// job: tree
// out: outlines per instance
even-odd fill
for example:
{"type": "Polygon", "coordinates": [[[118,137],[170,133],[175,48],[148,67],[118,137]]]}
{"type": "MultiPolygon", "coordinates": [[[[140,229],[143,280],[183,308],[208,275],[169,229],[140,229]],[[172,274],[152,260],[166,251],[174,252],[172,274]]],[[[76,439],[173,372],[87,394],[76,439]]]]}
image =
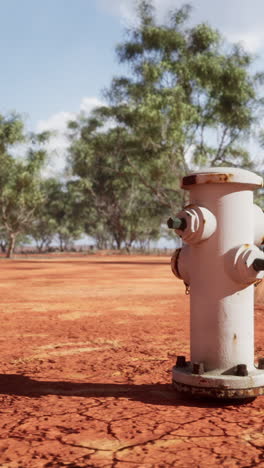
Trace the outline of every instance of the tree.
{"type": "Polygon", "coordinates": [[[39,243],[42,239],[42,245],[49,245],[52,239],[56,236],[59,243],[60,250],[63,251],[68,248],[69,244],[80,237],[83,231],[83,221],[80,213],[78,207],[77,191],[76,191],[74,181],[64,182],[54,178],[50,178],[43,182],[42,187],[44,195],[44,202],[41,209],[41,212],[37,215],[35,227],[34,238],[39,238],[39,243]]]}
{"type": "Polygon", "coordinates": [[[54,201],[54,212],[57,225],[57,234],[61,251],[67,250],[73,242],[75,240],[79,239],[84,231],[83,225],[84,221],[81,213],[77,196],[78,192],[76,189],[76,183],[73,181],[68,181],[65,186],[61,185],[61,190],[58,194],[58,198],[54,201]]]}
{"type": "Polygon", "coordinates": [[[85,220],[85,227],[86,233],[96,238],[98,248],[105,248],[114,246],[119,249],[124,246],[128,251],[136,240],[159,237],[159,221],[156,208],[151,197],[138,177],[134,177],[132,169],[127,163],[123,150],[125,144],[129,144],[130,136],[126,130],[121,127],[102,129],[100,121],[92,118],[88,119],[81,117],[78,122],[72,122],[70,126],[72,133],[72,143],[69,153],[69,161],[73,175],[79,177],[75,182],[78,187],[81,198],[82,213],[85,220]]]}
{"type": "Polygon", "coordinates": [[[51,212],[51,204],[53,203],[54,187],[57,187],[58,181],[53,178],[49,178],[41,181],[42,202],[38,209],[35,213],[34,219],[32,224],[29,228],[28,234],[33,238],[36,243],[38,251],[40,252],[45,249],[49,248],[57,232],[57,223],[53,216],[51,212]]]}
{"type": "Polygon", "coordinates": [[[116,49],[120,63],[129,67],[129,73],[125,76],[114,78],[109,89],[104,92],[108,105],[97,108],[89,119],[80,114],[79,121],[68,124],[72,135],[72,143],[69,152],[69,164],[89,207],[89,220],[86,224],[86,232],[109,244],[113,241],[118,248],[122,245],[130,246],[139,237],[142,242],[149,236],[158,236],[159,226],[172,209],[177,210],[184,202],[185,191],[179,190],[181,177],[192,168],[208,165],[237,165],[250,168],[252,164],[249,155],[242,145],[242,138],[249,135],[254,124],[258,109],[264,104],[258,97],[258,85],[263,78],[262,74],[251,75],[249,68],[253,58],[237,45],[227,47],[219,33],[204,23],[188,29],[187,24],[191,9],[188,5],[171,12],[167,24],[158,24],[151,1],[141,0],[138,4],[138,26],[128,31],[126,40],[116,49]]]}
{"type": "Polygon", "coordinates": [[[23,120],[17,115],[13,115],[6,117],[0,115],[0,164],[1,168],[0,177],[0,226],[4,229],[8,239],[7,257],[11,257],[13,253],[17,236],[25,232],[33,220],[35,211],[42,201],[42,196],[40,188],[40,172],[45,160],[46,152],[40,147],[48,138],[48,133],[26,135],[24,129],[23,120]],[[16,150],[16,145],[23,142],[27,147],[26,155],[22,158],[15,158],[12,153],[16,150]]]}
{"type": "Polygon", "coordinates": [[[7,248],[8,244],[8,237],[5,229],[4,226],[0,226],[0,248],[2,253],[6,253],[7,248]]]}
{"type": "Polygon", "coordinates": [[[227,165],[236,165],[251,168],[251,163],[249,155],[242,145],[242,137],[248,137],[256,118],[258,109],[263,103],[257,96],[257,88],[263,77],[262,73],[253,75],[248,71],[253,58],[237,45],[227,47],[219,33],[207,24],[199,24],[191,28],[186,27],[191,10],[190,6],[186,5],[170,13],[167,24],[159,24],[155,18],[155,13],[151,1],[143,0],[138,3],[138,25],[127,32],[127,39],[116,49],[120,64],[128,65],[130,72],[125,76],[114,78],[110,87],[105,93],[109,106],[98,108],[94,113],[94,117],[106,124],[110,122],[123,130],[127,137],[123,139],[122,153],[125,165],[131,167],[131,173],[139,179],[152,194],[158,205],[163,206],[164,214],[168,208],[183,204],[179,187],[182,175],[192,167],[227,165]]]}

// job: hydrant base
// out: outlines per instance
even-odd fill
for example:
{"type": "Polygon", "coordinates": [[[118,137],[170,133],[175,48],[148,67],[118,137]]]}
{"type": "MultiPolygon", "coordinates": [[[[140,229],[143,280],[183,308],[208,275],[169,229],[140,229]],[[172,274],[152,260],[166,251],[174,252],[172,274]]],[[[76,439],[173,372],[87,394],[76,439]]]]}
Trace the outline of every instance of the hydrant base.
{"type": "Polygon", "coordinates": [[[200,375],[194,374],[192,371],[193,367],[190,363],[186,363],[184,367],[173,366],[173,377],[172,379],[174,388],[179,392],[199,397],[225,399],[241,399],[254,398],[261,395],[264,395],[264,370],[254,368],[249,371],[247,376],[228,375],[224,372],[216,371],[204,372],[200,375]]]}
{"type": "Polygon", "coordinates": [[[244,389],[218,388],[220,387],[197,387],[180,383],[173,380],[173,386],[176,391],[183,394],[196,397],[203,398],[209,398],[227,400],[250,399],[255,398],[258,396],[264,395],[264,387],[256,387],[244,389]]]}

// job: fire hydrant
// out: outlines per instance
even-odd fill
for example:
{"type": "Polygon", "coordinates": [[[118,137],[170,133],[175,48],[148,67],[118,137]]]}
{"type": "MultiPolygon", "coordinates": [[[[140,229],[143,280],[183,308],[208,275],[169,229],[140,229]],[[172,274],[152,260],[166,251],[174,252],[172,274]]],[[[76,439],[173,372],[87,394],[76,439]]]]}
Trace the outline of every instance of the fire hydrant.
{"type": "Polygon", "coordinates": [[[264,358],[260,358],[255,365],[254,358],[254,285],[261,281],[264,275],[264,254],[257,246],[263,242],[264,230],[264,215],[261,209],[253,203],[253,191],[263,185],[262,178],[250,171],[229,167],[218,167],[194,173],[183,178],[181,187],[190,192],[190,204],[182,209],[175,217],[168,220],[168,225],[183,239],[183,248],[177,249],[172,258],[172,271],[179,278],[183,280],[190,295],[190,362],[183,356],[178,356],[173,371],[173,384],[176,390],[198,396],[232,399],[249,398],[264,394],[264,358]]]}

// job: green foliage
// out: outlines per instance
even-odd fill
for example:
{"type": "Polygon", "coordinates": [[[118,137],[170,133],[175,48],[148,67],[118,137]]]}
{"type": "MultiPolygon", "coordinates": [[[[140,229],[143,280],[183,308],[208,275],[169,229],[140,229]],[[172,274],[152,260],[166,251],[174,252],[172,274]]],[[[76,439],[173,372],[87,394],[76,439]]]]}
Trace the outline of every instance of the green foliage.
{"type": "Polygon", "coordinates": [[[95,128],[94,119],[79,120],[78,132],[72,138],[69,160],[73,174],[79,178],[75,182],[80,194],[80,206],[85,220],[85,227],[86,233],[96,238],[98,247],[105,248],[115,245],[118,249],[124,244],[128,250],[134,242],[144,238],[157,238],[159,233],[159,220],[157,216],[155,204],[139,179],[134,177],[133,170],[127,163],[126,156],[123,152],[123,148],[129,144],[131,137],[125,129],[118,127],[104,131],[100,131],[100,124],[95,128]]]}
{"type": "Polygon", "coordinates": [[[35,214],[32,225],[28,228],[28,234],[33,238],[36,243],[37,247],[39,251],[49,248],[50,245],[56,234],[57,224],[55,219],[51,216],[50,209],[50,205],[53,200],[53,186],[57,185],[57,181],[53,179],[46,179],[42,181],[40,187],[42,195],[42,203],[38,208],[35,214]]]}
{"type": "Polygon", "coordinates": [[[84,211],[87,220],[85,224],[86,232],[96,238],[101,246],[113,242],[119,247],[123,244],[128,246],[136,240],[142,240],[159,235],[159,225],[163,223],[171,210],[176,210],[185,203],[185,193],[179,190],[181,178],[189,169],[203,166],[236,165],[250,168],[252,164],[249,155],[242,145],[242,138],[248,136],[254,123],[255,112],[262,103],[257,97],[257,86],[263,77],[259,75],[252,76],[249,71],[251,56],[238,46],[227,48],[219,32],[204,23],[188,29],[187,24],[191,9],[188,4],[171,12],[168,22],[160,25],[156,20],[153,5],[149,0],[143,0],[138,3],[139,26],[128,31],[126,40],[116,48],[120,63],[129,66],[129,74],[114,78],[110,87],[105,93],[108,105],[96,109],[88,120],[82,115],[77,122],[69,123],[69,131],[72,136],[72,143],[69,153],[69,164],[83,198],[83,205],[88,205],[90,209],[84,211]]]}
{"type": "Polygon", "coordinates": [[[23,132],[24,128],[22,119],[18,114],[14,113],[7,116],[0,115],[0,153],[4,153],[8,150],[9,146],[19,143],[23,143],[25,141],[25,137],[23,132]]]}
{"type": "Polygon", "coordinates": [[[247,167],[251,166],[249,155],[241,145],[241,138],[249,135],[257,108],[263,104],[257,97],[257,86],[263,77],[259,74],[254,76],[250,74],[249,67],[252,61],[251,56],[238,46],[227,48],[219,33],[207,24],[199,24],[190,29],[186,25],[191,10],[190,6],[186,5],[172,12],[166,24],[158,24],[155,18],[155,12],[151,1],[139,1],[139,25],[134,29],[128,31],[126,40],[116,48],[120,63],[129,66],[130,72],[128,76],[114,78],[111,87],[104,93],[110,105],[97,109],[94,116],[105,123],[111,119],[117,126],[126,130],[130,137],[123,146],[123,155],[133,171],[151,190],[158,203],[162,204],[165,211],[169,206],[181,205],[182,201],[179,192],[179,185],[182,175],[191,167],[210,165],[214,166],[236,164],[247,167]]]}
{"type": "MultiPolygon", "coordinates": [[[[11,256],[14,248],[17,236],[22,234],[28,229],[33,220],[35,211],[40,205],[42,201],[42,194],[40,188],[40,171],[43,165],[45,157],[45,151],[38,145],[29,145],[26,156],[22,159],[17,159],[12,156],[9,151],[13,146],[19,142],[27,142],[32,140],[24,132],[23,120],[17,116],[6,117],[0,116],[0,141],[1,139],[0,160],[1,169],[0,178],[0,220],[1,230],[5,232],[4,238],[7,237],[9,244],[7,256],[11,256]]],[[[37,134],[34,140],[38,140],[37,134]]],[[[46,140],[47,134],[44,139],[46,140]]]]}
{"type": "MultiPolygon", "coordinates": [[[[227,46],[218,31],[203,23],[190,28],[187,23],[192,9],[188,4],[170,12],[167,22],[160,24],[156,19],[153,4],[150,0],[138,0],[138,25],[127,32],[126,39],[116,48],[120,64],[128,66],[128,73],[124,76],[115,77],[105,95],[107,105],[96,109],[88,119],[83,113],[78,120],[69,123],[68,129],[71,140],[68,162],[72,179],[64,182],[53,179],[43,180],[40,175],[46,158],[44,145],[51,133],[25,134],[22,118],[16,114],[0,117],[0,248],[5,249],[8,241],[8,255],[11,255],[17,238],[29,234],[33,236],[40,250],[57,237],[62,251],[84,231],[96,238],[98,247],[130,247],[137,242],[142,245],[150,239],[158,238],[166,217],[185,203],[185,193],[180,188],[181,177],[190,170],[206,166],[232,165],[251,168],[253,163],[243,145],[243,139],[248,138],[264,103],[258,96],[258,85],[263,84],[264,73],[250,74],[252,57],[239,46],[227,46]],[[21,142],[27,149],[25,158],[15,158],[14,153],[21,142]]],[[[260,142],[264,147],[264,132],[260,133],[260,142]]]]}
{"type": "Polygon", "coordinates": [[[74,182],[64,183],[53,178],[45,180],[42,184],[42,191],[44,199],[40,212],[38,212],[34,227],[34,239],[38,241],[39,245],[46,248],[57,235],[61,251],[65,250],[73,240],[78,239],[83,231],[81,214],[78,210],[78,205],[77,194],[74,182]]]}

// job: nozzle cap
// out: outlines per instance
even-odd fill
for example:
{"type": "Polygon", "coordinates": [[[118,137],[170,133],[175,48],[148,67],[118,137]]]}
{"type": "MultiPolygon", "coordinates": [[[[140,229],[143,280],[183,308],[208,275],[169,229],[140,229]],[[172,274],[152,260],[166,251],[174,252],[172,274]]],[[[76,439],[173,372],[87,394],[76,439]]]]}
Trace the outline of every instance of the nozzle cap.
{"type": "Polygon", "coordinates": [[[185,219],[183,218],[177,218],[179,217],[174,218],[170,217],[167,222],[168,228],[173,229],[178,229],[183,231],[187,226],[187,223],[185,219]]]}

